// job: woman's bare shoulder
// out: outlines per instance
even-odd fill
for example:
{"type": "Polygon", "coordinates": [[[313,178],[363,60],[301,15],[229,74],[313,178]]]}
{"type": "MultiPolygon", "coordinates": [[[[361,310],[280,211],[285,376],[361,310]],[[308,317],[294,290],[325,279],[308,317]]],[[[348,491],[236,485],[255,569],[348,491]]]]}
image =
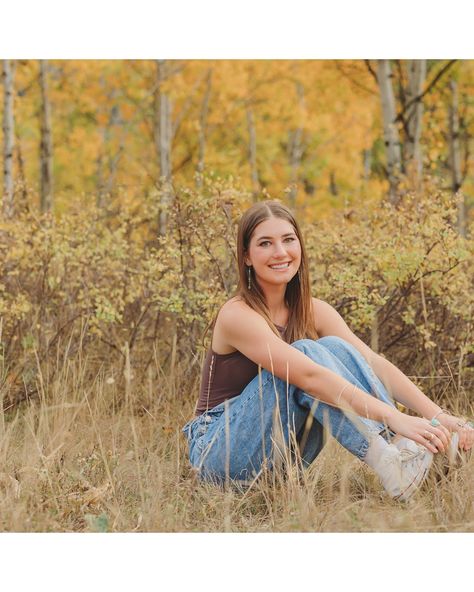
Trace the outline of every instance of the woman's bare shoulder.
{"type": "Polygon", "coordinates": [[[261,318],[261,316],[248,305],[240,296],[236,296],[225,302],[219,311],[217,318],[217,322],[225,323],[229,322],[235,322],[236,318],[249,317],[247,316],[254,317],[256,315],[261,318]]]}
{"type": "Polygon", "coordinates": [[[248,316],[259,315],[244,302],[241,297],[237,296],[230,299],[223,304],[218,312],[214,328],[212,342],[212,348],[215,353],[224,354],[232,353],[236,348],[229,344],[227,336],[229,331],[237,324],[241,324],[248,316]]]}
{"type": "Polygon", "coordinates": [[[313,312],[315,329],[319,336],[324,335],[325,326],[327,319],[328,315],[333,309],[331,305],[324,301],[318,298],[312,297],[313,312]]]}

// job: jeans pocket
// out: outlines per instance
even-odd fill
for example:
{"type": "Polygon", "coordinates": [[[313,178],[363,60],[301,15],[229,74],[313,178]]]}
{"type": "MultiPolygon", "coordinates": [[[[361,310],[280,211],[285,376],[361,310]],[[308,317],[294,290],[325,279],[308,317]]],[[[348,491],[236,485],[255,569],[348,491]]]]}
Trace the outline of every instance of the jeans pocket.
{"type": "Polygon", "coordinates": [[[185,436],[189,439],[191,436],[192,424],[199,418],[194,418],[188,422],[182,427],[181,432],[185,434],[185,436]]]}
{"type": "Polygon", "coordinates": [[[209,442],[209,431],[214,432],[212,429],[221,417],[224,411],[224,404],[221,404],[210,410],[203,413],[193,422],[189,429],[189,437],[190,452],[194,451],[200,454],[203,452],[209,442]]]}

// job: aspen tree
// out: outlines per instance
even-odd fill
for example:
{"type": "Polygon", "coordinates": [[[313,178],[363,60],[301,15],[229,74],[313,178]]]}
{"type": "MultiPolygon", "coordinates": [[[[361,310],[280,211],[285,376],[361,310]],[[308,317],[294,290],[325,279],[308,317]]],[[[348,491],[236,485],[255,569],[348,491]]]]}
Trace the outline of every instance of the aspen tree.
{"type": "Polygon", "coordinates": [[[336,178],[334,170],[330,170],[329,183],[329,191],[331,195],[336,196],[337,196],[339,192],[338,187],[336,182],[336,178]]]}
{"type": "Polygon", "coordinates": [[[367,184],[369,180],[371,171],[372,157],[372,153],[371,149],[364,149],[362,159],[363,157],[363,178],[364,184],[367,184]]]}
{"type": "MultiPolygon", "coordinates": [[[[449,126],[449,159],[451,174],[453,193],[457,193],[460,189],[462,185],[461,160],[461,156],[459,126],[458,99],[458,87],[456,81],[451,80],[449,85],[451,93],[451,100],[449,106],[449,114],[448,118],[449,126]]],[[[458,205],[458,231],[462,236],[466,237],[466,212],[465,201],[463,198],[458,205]]]]}
{"type": "Polygon", "coordinates": [[[412,175],[416,187],[420,187],[422,176],[422,158],[420,142],[421,134],[421,127],[423,111],[422,93],[426,75],[426,60],[408,60],[408,80],[406,94],[407,105],[405,118],[406,124],[406,133],[407,137],[405,145],[406,146],[404,159],[407,172],[412,175]]]}
{"type": "Polygon", "coordinates": [[[163,89],[163,82],[167,79],[166,71],[167,65],[165,60],[156,60],[156,72],[157,78],[155,98],[155,144],[159,162],[159,174],[162,188],[161,195],[161,202],[162,208],[159,215],[158,226],[158,231],[160,235],[166,234],[167,214],[167,209],[171,202],[171,183],[172,179],[171,158],[172,123],[171,118],[171,101],[168,95],[163,89]]]}
{"type": "Polygon", "coordinates": [[[42,213],[52,210],[53,202],[53,188],[52,165],[53,160],[52,147],[51,110],[48,91],[48,64],[46,60],[40,60],[40,87],[41,93],[40,126],[41,130],[40,153],[40,209],[42,213]]]}
{"type": "Polygon", "coordinates": [[[198,188],[202,187],[202,175],[204,171],[204,164],[206,145],[206,141],[207,123],[212,82],[212,70],[210,69],[207,74],[206,81],[206,86],[204,96],[202,101],[199,119],[198,152],[198,161],[196,169],[198,174],[197,179],[197,186],[198,188]]]}
{"type": "Polygon", "coordinates": [[[304,150],[303,141],[303,122],[306,111],[304,92],[304,88],[300,81],[295,83],[298,100],[299,112],[299,123],[296,129],[289,131],[289,141],[288,152],[290,168],[290,178],[291,188],[289,194],[289,199],[292,207],[295,207],[296,203],[298,177],[304,150]]]}
{"type": "MultiPolygon", "coordinates": [[[[124,151],[124,138],[123,127],[124,123],[121,117],[119,105],[114,104],[110,109],[106,125],[101,127],[100,131],[102,138],[103,147],[98,157],[97,163],[98,169],[97,173],[98,177],[97,202],[97,207],[104,207],[104,200],[106,195],[110,194],[113,188],[117,171],[118,165],[124,151]],[[111,142],[113,129],[120,126],[121,130],[119,146],[115,153],[107,155],[109,146],[111,142]]],[[[113,98],[113,92],[110,98],[113,98]]]]}
{"type": "Polygon", "coordinates": [[[26,178],[25,171],[25,164],[22,147],[21,139],[17,129],[15,129],[15,151],[17,156],[18,172],[18,179],[19,191],[16,199],[16,203],[19,210],[29,211],[28,195],[26,178]]]}
{"type": "Polygon", "coordinates": [[[389,199],[391,203],[396,204],[398,200],[398,187],[401,168],[401,156],[399,136],[395,121],[396,120],[395,101],[392,84],[392,76],[389,60],[377,60],[377,81],[379,86],[382,108],[384,141],[385,143],[387,159],[387,168],[389,184],[389,199]]]}
{"type": "Polygon", "coordinates": [[[3,132],[4,142],[4,148],[3,152],[4,162],[3,189],[3,215],[8,218],[13,215],[14,210],[13,173],[14,128],[14,105],[13,101],[14,69],[15,67],[11,60],[3,60],[2,76],[4,88],[3,132]]]}
{"type": "Polygon", "coordinates": [[[249,140],[248,147],[248,158],[250,166],[251,175],[252,193],[255,202],[256,201],[260,191],[260,184],[257,163],[257,140],[254,113],[251,105],[248,105],[246,110],[247,124],[247,128],[249,140]]]}

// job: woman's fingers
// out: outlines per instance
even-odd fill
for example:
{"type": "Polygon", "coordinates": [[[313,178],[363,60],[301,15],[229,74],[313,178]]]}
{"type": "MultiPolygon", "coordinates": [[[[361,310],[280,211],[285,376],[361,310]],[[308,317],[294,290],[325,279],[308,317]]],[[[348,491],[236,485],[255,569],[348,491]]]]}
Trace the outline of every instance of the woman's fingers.
{"type": "Polygon", "coordinates": [[[436,447],[436,452],[441,451],[439,452],[444,452],[448,444],[445,434],[438,430],[436,434],[433,429],[433,431],[429,431],[427,430],[424,435],[425,438],[429,440],[432,445],[436,447]]]}
{"type": "Polygon", "coordinates": [[[471,449],[474,444],[474,429],[472,428],[466,428],[467,434],[467,438],[468,444],[467,449],[471,449]]]}
{"type": "Polygon", "coordinates": [[[474,428],[472,428],[468,423],[465,429],[467,445],[466,448],[467,450],[471,448],[474,444],[474,428]]]}
{"type": "Polygon", "coordinates": [[[449,432],[446,428],[442,429],[441,430],[441,426],[439,427],[431,428],[431,433],[433,433],[435,437],[437,437],[443,444],[443,448],[446,448],[449,444],[450,436],[449,432]]]}
{"type": "Polygon", "coordinates": [[[430,422],[423,422],[422,429],[423,429],[422,436],[427,439],[436,447],[436,451],[444,452],[448,447],[450,438],[450,434],[448,430],[442,426],[432,426],[430,422]]]}
{"type": "Polygon", "coordinates": [[[413,438],[416,442],[422,445],[426,448],[431,452],[435,454],[439,451],[433,443],[431,438],[427,437],[427,433],[425,430],[425,434],[418,434],[414,437],[413,438]]]}
{"type": "Polygon", "coordinates": [[[460,442],[459,446],[464,450],[468,450],[473,447],[474,441],[474,430],[468,427],[464,427],[463,429],[459,430],[459,442],[460,442]]]}
{"type": "Polygon", "coordinates": [[[449,430],[449,429],[442,425],[441,425],[437,428],[440,429],[446,436],[448,441],[448,443],[451,437],[451,433],[449,430]]]}

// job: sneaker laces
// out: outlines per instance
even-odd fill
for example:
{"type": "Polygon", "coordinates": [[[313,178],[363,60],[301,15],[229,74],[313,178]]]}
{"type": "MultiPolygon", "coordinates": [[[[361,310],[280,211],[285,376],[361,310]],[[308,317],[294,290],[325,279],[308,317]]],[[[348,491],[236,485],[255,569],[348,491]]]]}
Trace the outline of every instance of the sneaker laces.
{"type": "Polygon", "coordinates": [[[414,462],[416,459],[425,457],[425,450],[421,449],[419,446],[417,452],[404,448],[399,451],[400,453],[401,463],[409,463],[414,462]]]}
{"type": "Polygon", "coordinates": [[[385,455],[384,464],[385,468],[392,473],[392,477],[387,476],[385,480],[384,486],[388,485],[393,499],[401,499],[405,501],[424,479],[429,469],[429,465],[423,467],[426,455],[430,452],[417,445],[415,449],[411,450],[407,448],[400,449],[395,448],[385,455]],[[406,483],[406,472],[411,473],[411,477],[406,483]],[[393,478],[395,477],[395,484],[398,480],[401,486],[393,485],[393,478]],[[394,476],[394,471],[398,475],[398,479],[394,476]]]}

